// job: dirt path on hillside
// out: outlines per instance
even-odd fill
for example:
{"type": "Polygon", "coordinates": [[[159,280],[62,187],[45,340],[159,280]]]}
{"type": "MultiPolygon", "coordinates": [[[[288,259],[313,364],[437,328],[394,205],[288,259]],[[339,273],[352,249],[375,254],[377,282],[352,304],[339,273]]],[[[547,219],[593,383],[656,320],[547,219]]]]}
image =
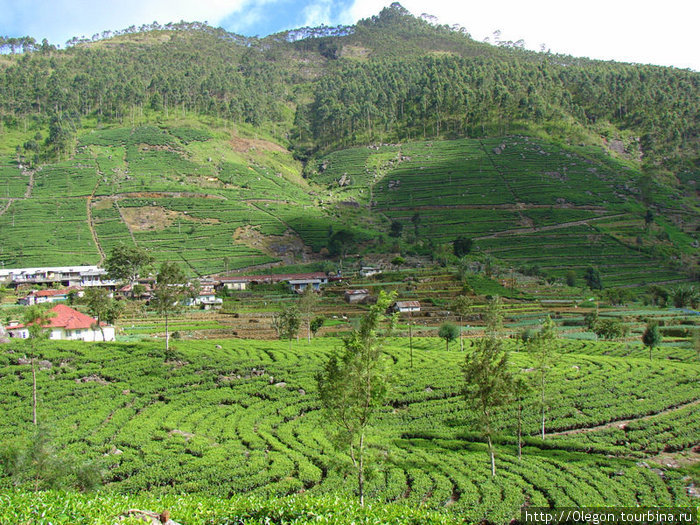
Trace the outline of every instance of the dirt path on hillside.
{"type": "Polygon", "coordinates": [[[117,210],[119,214],[121,219],[129,233],[133,243],[134,243],[134,246],[138,246],[135,237],[131,228],[125,218],[121,208],[120,207],[116,198],[114,202],[114,203],[117,210]]]}
{"type": "Polygon", "coordinates": [[[15,200],[16,199],[7,199],[7,203],[4,207],[0,208],[0,216],[2,216],[10,207],[15,200]]]}
{"type": "Polygon", "coordinates": [[[135,192],[115,193],[109,196],[115,198],[144,198],[148,199],[155,198],[198,198],[222,200],[228,200],[223,196],[214,194],[190,192],[169,192],[161,191],[159,192],[135,192]]]}
{"type": "Polygon", "coordinates": [[[601,425],[590,427],[585,427],[547,434],[549,436],[564,436],[585,433],[612,428],[622,428],[627,424],[631,422],[656,418],[691,406],[700,405],[700,398],[691,402],[680,404],[650,415],[642,416],[635,418],[614,421],[601,425]]]}
{"type": "Polygon", "coordinates": [[[483,236],[474,237],[475,240],[489,239],[502,237],[511,235],[527,233],[531,233],[561,229],[575,226],[586,225],[590,222],[600,220],[620,217],[626,214],[616,214],[614,215],[608,215],[561,223],[539,227],[521,228],[505,230],[483,236]]]}
{"type": "MultiPolygon", "coordinates": [[[[100,183],[98,177],[98,181],[95,185],[90,196],[87,197],[86,202],[88,225],[91,234],[94,242],[98,250],[100,256],[100,260],[98,266],[102,265],[105,259],[105,254],[103,249],[99,241],[95,227],[94,222],[94,218],[92,212],[92,202],[95,196],[96,191],[100,183]]],[[[101,175],[99,171],[97,173],[101,175]]]]}
{"type": "Polygon", "coordinates": [[[600,213],[605,213],[609,211],[605,208],[599,206],[585,205],[572,205],[554,206],[547,204],[510,203],[506,204],[460,204],[405,206],[377,207],[376,210],[383,211],[443,210],[448,209],[502,210],[511,211],[524,211],[532,209],[548,209],[552,208],[556,209],[579,210],[590,211],[600,213]]]}
{"type": "Polygon", "coordinates": [[[26,191],[25,189],[24,199],[29,199],[31,196],[34,184],[34,176],[35,172],[32,170],[28,170],[23,173],[30,175],[29,176],[29,181],[26,191]]]}
{"type": "Polygon", "coordinates": [[[6,203],[4,207],[0,207],[0,216],[4,215],[15,201],[29,199],[31,196],[34,184],[34,170],[24,170],[22,173],[29,176],[29,181],[23,197],[21,198],[10,198],[6,199],[6,203]]]}

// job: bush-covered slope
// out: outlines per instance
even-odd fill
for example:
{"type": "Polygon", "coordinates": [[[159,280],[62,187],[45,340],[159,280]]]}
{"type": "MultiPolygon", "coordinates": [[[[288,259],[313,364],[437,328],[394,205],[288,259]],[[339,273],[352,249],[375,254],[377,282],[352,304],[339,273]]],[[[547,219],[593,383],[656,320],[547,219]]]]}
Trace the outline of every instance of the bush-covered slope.
{"type": "MultiPolygon", "coordinates": [[[[367,484],[370,502],[393,502],[445,512],[474,522],[486,515],[494,522],[505,522],[518,515],[525,501],[534,506],[655,506],[690,505],[681,474],[671,469],[662,477],[639,461],[664,449],[672,452],[692,445],[697,436],[698,364],[694,363],[604,356],[606,343],[570,343],[550,372],[548,382],[547,441],[540,440],[538,391],[526,398],[523,424],[526,445],[522,460],[518,460],[515,440],[516,406],[507,406],[498,413],[497,461],[499,475],[491,478],[487,450],[474,414],[467,410],[461,393],[460,368],[464,353],[445,350],[441,339],[421,338],[413,341],[413,369],[405,340],[393,339],[385,347],[385,358],[394,378],[388,406],[382,409],[368,440],[371,469],[367,484]],[[606,424],[633,419],[626,430],[606,424]],[[563,434],[574,428],[582,433],[563,434]]],[[[59,456],[93,461],[104,468],[107,491],[134,494],[150,491],[151,496],[138,496],[137,501],[152,501],[160,494],[200,493],[225,499],[240,493],[269,497],[300,493],[341,496],[338,506],[355,497],[356,483],[348,457],[334,448],[317,394],[314,376],[340,342],[332,337],[288,346],[287,341],[182,341],[167,354],[158,343],[84,345],[77,343],[50,342],[40,348],[42,370],[37,373],[38,419],[48,429],[52,445],[59,456]]],[[[18,446],[31,438],[31,367],[18,361],[22,349],[16,342],[0,354],[0,398],[4,416],[0,425],[0,442],[18,446]]],[[[511,355],[511,369],[533,374],[533,356],[521,351],[511,355]]],[[[291,512],[295,505],[315,505],[304,499],[281,504],[291,512]]],[[[108,505],[112,512],[129,500],[118,496],[108,505]]],[[[56,507],[62,500],[49,494],[41,499],[56,507]]],[[[189,503],[165,503],[193,513],[189,503]]],[[[222,512],[241,503],[232,502],[214,506],[222,512]]],[[[68,497],[77,507],[90,505],[82,498],[68,497]]],[[[0,477],[4,486],[21,478],[0,477]]],[[[376,512],[397,512],[391,507],[376,512]]]]}

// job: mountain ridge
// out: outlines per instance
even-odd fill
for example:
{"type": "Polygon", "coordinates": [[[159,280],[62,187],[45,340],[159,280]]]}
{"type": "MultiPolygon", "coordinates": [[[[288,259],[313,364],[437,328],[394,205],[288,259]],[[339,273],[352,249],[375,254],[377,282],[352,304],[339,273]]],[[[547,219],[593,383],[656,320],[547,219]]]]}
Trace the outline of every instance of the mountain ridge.
{"type": "MultiPolygon", "coordinates": [[[[600,265],[618,242],[626,248],[617,256],[639,265],[674,267],[675,277],[696,275],[699,218],[698,101],[700,74],[656,66],[635,66],[526,51],[511,43],[499,47],[473,41],[464,31],[434,25],[412,16],[398,4],[350,27],[295,30],[259,39],[242,37],[201,24],[173,24],[72,45],[61,51],[43,45],[21,55],[6,56],[0,65],[0,199],[4,265],[29,266],[48,256],[65,262],[63,243],[74,244],[92,262],[118,240],[151,246],[160,259],[176,258],[198,273],[279,261],[271,246],[297,246],[289,262],[308,262],[356,254],[409,253],[434,257],[460,234],[481,238],[486,252],[519,264],[539,264],[525,253],[513,257],[490,241],[512,235],[536,234],[587,225],[586,236],[605,240],[603,253],[592,240],[587,248],[591,265],[600,265]],[[42,232],[50,206],[73,233],[42,232]],[[129,218],[141,211],[158,223],[159,238],[148,224],[134,231],[129,218]],[[427,170],[431,193],[412,185],[427,170]],[[422,213],[429,217],[421,226],[411,218],[422,213]],[[218,195],[217,203],[207,202],[207,194],[218,195]],[[67,201],[48,204],[48,199],[65,197],[67,201]],[[479,206],[494,208],[474,215],[479,206]],[[581,205],[605,211],[597,215],[581,205]]],[[[563,264],[544,264],[559,276],[575,261],[562,255],[563,264]]],[[[650,275],[643,271],[627,282],[620,273],[613,281],[639,283],[650,275]]],[[[545,240],[555,247],[583,233],[572,230],[569,238],[545,240]]],[[[656,280],[667,280],[670,274],[663,270],[656,280]]]]}

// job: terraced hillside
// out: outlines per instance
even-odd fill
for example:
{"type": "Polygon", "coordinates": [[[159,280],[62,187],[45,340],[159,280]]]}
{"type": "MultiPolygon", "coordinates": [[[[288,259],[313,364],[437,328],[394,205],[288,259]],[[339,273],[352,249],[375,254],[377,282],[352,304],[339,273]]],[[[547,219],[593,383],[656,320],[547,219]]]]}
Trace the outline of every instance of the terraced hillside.
{"type": "MultiPolygon", "coordinates": [[[[485,515],[500,523],[518,515],[521,506],[583,506],[690,505],[682,472],[668,468],[660,475],[649,467],[657,451],[676,452],[697,445],[700,392],[697,358],[690,352],[679,361],[603,355],[606,343],[567,343],[567,350],[557,361],[548,379],[547,440],[538,438],[539,410],[537,392],[526,398],[523,424],[526,440],[522,461],[518,459],[514,437],[516,406],[508,407],[498,414],[497,477],[491,478],[486,446],[460,392],[460,368],[464,353],[445,350],[442,340],[426,338],[413,341],[414,368],[410,370],[407,340],[393,338],[385,348],[385,357],[395,376],[388,406],[381,411],[375,431],[368,437],[373,467],[368,492],[372,501],[397,502],[439,510],[476,522],[485,515]]],[[[158,343],[84,345],[65,343],[44,345],[38,379],[39,421],[50,429],[52,442],[60,453],[99,461],[106,469],[107,489],[121,493],[204,493],[224,498],[241,493],[270,497],[299,493],[339,495],[352,499],[356,488],[347,457],[336,450],[328,437],[313,377],[341,340],[325,337],[310,344],[263,341],[178,342],[177,349],[166,356],[158,343]]],[[[31,372],[29,364],[20,364],[21,349],[14,344],[0,353],[0,401],[4,416],[0,425],[0,443],[19,442],[31,433],[31,372]]],[[[511,355],[511,369],[532,375],[533,357],[522,351],[511,355]]]]}
{"type": "Polygon", "coordinates": [[[658,219],[650,225],[644,222],[645,209],[639,198],[640,173],[631,164],[607,155],[597,148],[558,145],[524,136],[510,136],[500,138],[421,142],[344,150],[324,157],[312,168],[311,179],[332,189],[340,202],[354,201],[374,213],[402,226],[401,238],[407,243],[450,242],[460,235],[474,238],[478,247],[510,266],[537,266],[559,277],[573,268],[580,276],[588,266],[599,266],[607,286],[680,279],[679,264],[684,255],[697,259],[695,222],[698,218],[691,204],[673,200],[658,187],[659,209],[687,214],[683,227],[658,219]]]}
{"type": "Polygon", "coordinates": [[[5,266],[30,266],[54,264],[98,263],[117,243],[136,244],[147,248],[160,260],[182,260],[194,273],[201,274],[286,260],[304,260],[310,256],[312,247],[319,252],[328,228],[339,222],[317,206],[308,185],[300,176],[300,167],[286,150],[276,143],[226,130],[211,131],[200,124],[184,126],[119,128],[88,132],[80,138],[76,154],[69,160],[41,167],[33,175],[33,187],[29,186],[30,174],[19,170],[16,163],[6,157],[0,176],[6,195],[0,209],[0,242],[3,247],[0,259],[5,266]]]}
{"type": "Polygon", "coordinates": [[[650,223],[644,221],[646,209],[639,201],[640,173],[632,165],[592,147],[563,146],[523,136],[482,139],[443,140],[351,148],[329,154],[303,167],[284,147],[244,125],[233,130],[204,121],[171,119],[168,124],[86,130],[79,138],[76,153],[71,158],[30,171],[4,156],[0,177],[0,262],[6,267],[99,263],[117,243],[135,244],[149,249],[160,260],[182,261],[193,274],[207,274],[281,262],[300,263],[346,254],[414,250],[426,254],[460,236],[475,238],[477,247],[507,266],[537,266],[557,277],[573,269],[581,276],[588,266],[599,266],[606,286],[681,280],[697,259],[695,223],[700,219],[691,205],[656,187],[656,215],[650,223]],[[404,228],[397,238],[388,237],[392,221],[404,228]]]}

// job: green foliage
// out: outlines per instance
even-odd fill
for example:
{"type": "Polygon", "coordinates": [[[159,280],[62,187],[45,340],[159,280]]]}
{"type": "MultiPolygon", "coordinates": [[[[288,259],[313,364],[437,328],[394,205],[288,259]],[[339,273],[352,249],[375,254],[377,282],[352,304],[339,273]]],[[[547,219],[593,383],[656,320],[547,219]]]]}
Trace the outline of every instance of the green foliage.
{"type": "Polygon", "coordinates": [[[453,242],[453,252],[456,257],[460,258],[470,253],[473,247],[473,240],[462,236],[458,236],[453,242]]]}
{"type": "MultiPolygon", "coordinates": [[[[339,338],[323,337],[289,351],[287,341],[255,340],[182,340],[166,359],[162,341],[89,344],[53,340],[40,344],[41,358],[54,366],[38,373],[42,414],[51,414],[52,441],[56,452],[105,464],[105,491],[87,500],[72,493],[35,495],[3,490],[0,522],[21,523],[32,519],[28,509],[40,509],[46,516],[88,514],[87,518],[69,520],[74,523],[111,523],[128,508],[170,509],[176,521],[194,524],[221,515],[221,521],[259,509],[262,517],[276,508],[303,509],[332,514],[334,504],[352,516],[358,485],[348,454],[336,450],[324,430],[331,425],[317,394],[315,375],[344,344],[339,338]],[[327,503],[297,505],[316,494],[327,503]]],[[[514,434],[518,403],[507,403],[494,412],[494,447],[499,474],[492,479],[485,457],[487,444],[479,431],[478,413],[464,408],[461,374],[445,373],[459,369],[465,355],[444,351],[444,341],[435,337],[413,337],[413,367],[409,372],[410,352],[407,338],[384,339],[380,355],[392,378],[386,407],[378,409],[367,437],[366,509],[391,517],[389,500],[406,505],[417,513],[439,508],[445,519],[478,522],[483,515],[503,523],[519,515],[523,501],[546,505],[543,490],[557,507],[571,500],[604,506],[644,504],[659,506],[690,505],[682,477],[669,470],[665,479],[634,463],[648,453],[691,448],[700,429],[696,407],[698,363],[694,350],[661,345],[652,364],[640,342],[623,342],[558,340],[559,361],[551,369],[547,386],[548,412],[547,442],[539,440],[538,391],[524,397],[522,417],[524,460],[517,462],[514,434]],[[637,418],[626,433],[614,425],[608,429],[558,436],[559,432],[602,425],[637,418]],[[445,507],[455,490],[461,499],[445,507]],[[468,422],[475,432],[466,432],[461,422],[468,422]],[[487,493],[477,487],[492,487],[487,493]]],[[[21,364],[17,341],[0,349],[0,396],[3,400],[0,443],[27,443],[33,433],[27,401],[31,393],[30,364],[21,364]]],[[[504,339],[513,372],[534,378],[535,360],[511,339],[504,339]]],[[[12,482],[0,472],[0,485],[12,482]]],[[[402,506],[395,523],[408,511],[402,506]]]]}
{"type": "Polygon", "coordinates": [[[647,295],[649,302],[653,305],[666,306],[669,298],[669,292],[664,288],[660,286],[656,285],[652,285],[647,288],[647,295]]]}
{"type": "Polygon", "coordinates": [[[42,426],[35,430],[30,440],[25,444],[5,444],[0,455],[0,465],[5,474],[9,476],[13,486],[32,490],[36,493],[41,490],[73,488],[83,491],[95,489],[102,484],[102,473],[98,464],[93,462],[82,462],[78,459],[57,452],[53,447],[47,429],[42,426]]]}
{"type": "Polygon", "coordinates": [[[316,316],[318,317],[315,317],[310,321],[309,328],[312,334],[315,336],[318,331],[323,325],[325,321],[325,318],[321,316],[316,316]]]}
{"type": "Polygon", "coordinates": [[[509,355],[500,336],[503,321],[502,317],[500,297],[490,301],[486,317],[486,336],[478,341],[467,353],[462,369],[464,381],[464,387],[463,391],[468,407],[477,413],[482,432],[488,442],[491,461],[491,474],[493,478],[496,474],[495,453],[492,441],[494,430],[494,411],[505,404],[509,399],[511,394],[513,377],[508,368],[509,355]]]}
{"type": "Polygon", "coordinates": [[[190,291],[187,285],[187,277],[177,263],[164,262],[159,269],[156,278],[156,283],[153,292],[153,296],[150,302],[150,306],[159,314],[164,317],[165,325],[166,352],[169,352],[169,332],[168,321],[170,316],[180,308],[182,300],[187,296],[190,291]]]}
{"type": "Polygon", "coordinates": [[[381,342],[385,336],[380,335],[381,323],[388,320],[395,323],[395,315],[387,319],[386,311],[395,299],[395,293],[387,294],[380,292],[377,302],[361,319],[359,328],[355,329],[344,341],[344,351],[331,356],[321,372],[317,373],[316,378],[320,400],[337,430],[336,439],[338,444],[347,450],[357,471],[360,504],[364,506],[365,460],[365,434],[372,424],[376,412],[385,404],[388,390],[388,373],[381,349],[381,342]]]}
{"type": "Polygon", "coordinates": [[[154,257],[144,249],[136,246],[131,246],[123,244],[119,244],[113,248],[110,254],[105,261],[105,268],[112,279],[128,282],[133,285],[136,281],[141,273],[147,272],[150,266],[154,261],[154,257]]]}
{"type": "Polygon", "coordinates": [[[308,285],[299,299],[298,306],[299,312],[306,322],[307,328],[307,338],[310,342],[311,334],[316,332],[323,322],[313,331],[311,326],[313,314],[320,301],[319,293],[314,290],[312,285],[308,285]]]}
{"type": "Polygon", "coordinates": [[[206,523],[212,525],[226,525],[233,522],[242,525],[254,525],[262,523],[287,524],[285,523],[343,525],[350,521],[360,524],[379,523],[397,525],[455,525],[463,523],[463,519],[443,512],[413,505],[390,503],[362,507],[349,496],[305,493],[273,498],[266,495],[251,495],[227,497],[216,497],[198,494],[165,495],[152,493],[130,494],[126,495],[104,492],[85,494],[55,490],[36,493],[13,489],[3,494],[3,506],[0,510],[0,519],[4,523],[34,523],[45,525],[64,522],[73,525],[111,525],[121,521],[129,525],[143,524],[142,520],[136,517],[124,518],[127,509],[170,509],[171,519],[179,523],[206,523]]]}
{"type": "Polygon", "coordinates": [[[541,420],[541,435],[543,441],[545,438],[545,427],[547,407],[546,390],[546,384],[551,370],[556,363],[557,359],[556,342],[557,336],[556,325],[549,315],[538,332],[534,336],[527,339],[527,343],[528,351],[532,353],[536,361],[536,368],[539,374],[540,398],[541,420]]]}
{"type": "Polygon", "coordinates": [[[634,296],[633,292],[626,288],[608,288],[603,292],[604,297],[608,300],[611,305],[617,305],[622,306],[629,302],[634,296]]]}
{"type": "Polygon", "coordinates": [[[593,330],[597,336],[606,339],[622,338],[627,334],[628,328],[623,322],[618,319],[600,319],[594,324],[593,330]]]}
{"type": "Polygon", "coordinates": [[[590,330],[594,330],[595,327],[598,322],[599,318],[597,309],[592,311],[588,312],[584,315],[584,323],[586,327],[590,330]]]}
{"type": "Polygon", "coordinates": [[[123,311],[123,305],[112,298],[109,292],[105,288],[97,287],[90,287],[85,290],[85,294],[82,301],[86,306],[90,315],[97,319],[97,324],[102,334],[104,341],[104,331],[101,323],[114,324],[121,315],[123,311]]]}
{"type": "Polygon", "coordinates": [[[602,290],[603,286],[599,270],[597,268],[589,266],[587,267],[584,275],[584,279],[588,287],[592,290],[602,290]]]}
{"type": "Polygon", "coordinates": [[[650,361],[652,358],[652,352],[655,347],[659,346],[662,340],[662,336],[659,330],[658,324],[654,323],[648,323],[642,336],[642,340],[643,344],[649,348],[649,355],[650,361]]]}
{"type": "Polygon", "coordinates": [[[671,291],[673,303],[676,308],[684,308],[688,306],[696,308],[700,302],[700,294],[694,286],[690,285],[680,285],[671,291]]]}
{"type": "Polygon", "coordinates": [[[449,350],[449,343],[455,340],[459,337],[460,333],[460,328],[456,325],[450,322],[446,322],[441,324],[438,330],[438,336],[445,341],[446,346],[446,350],[449,350]]]}
{"type": "Polygon", "coordinates": [[[283,306],[281,313],[275,315],[273,319],[273,325],[277,331],[279,339],[285,339],[289,340],[289,344],[290,350],[292,339],[297,335],[301,325],[301,315],[299,308],[296,304],[283,306]]]}

